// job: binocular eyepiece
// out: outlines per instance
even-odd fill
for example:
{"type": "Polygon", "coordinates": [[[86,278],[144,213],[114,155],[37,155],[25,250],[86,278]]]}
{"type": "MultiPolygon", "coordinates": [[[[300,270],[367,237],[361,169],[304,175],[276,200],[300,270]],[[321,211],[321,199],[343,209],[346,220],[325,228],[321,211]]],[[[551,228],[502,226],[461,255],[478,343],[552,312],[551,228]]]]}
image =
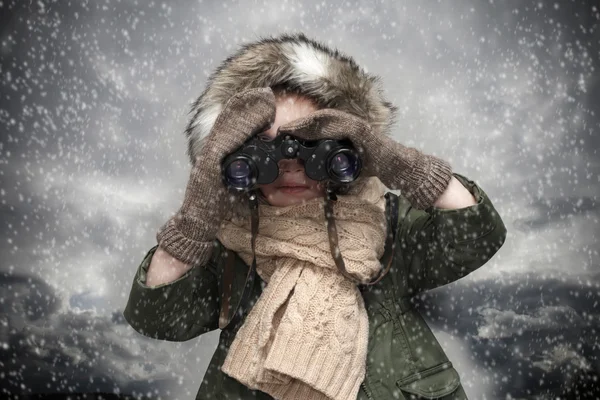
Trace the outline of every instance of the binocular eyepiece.
{"type": "Polygon", "coordinates": [[[258,184],[269,184],[276,180],[279,175],[278,162],[283,159],[292,159],[297,158],[303,161],[306,174],[310,179],[317,181],[328,181],[335,186],[339,186],[353,182],[359,176],[362,166],[361,160],[350,141],[326,139],[314,141],[304,141],[289,135],[281,135],[272,140],[268,140],[262,137],[253,137],[237,150],[226,157],[222,164],[222,177],[226,186],[239,191],[249,191],[257,188],[258,184]]]}

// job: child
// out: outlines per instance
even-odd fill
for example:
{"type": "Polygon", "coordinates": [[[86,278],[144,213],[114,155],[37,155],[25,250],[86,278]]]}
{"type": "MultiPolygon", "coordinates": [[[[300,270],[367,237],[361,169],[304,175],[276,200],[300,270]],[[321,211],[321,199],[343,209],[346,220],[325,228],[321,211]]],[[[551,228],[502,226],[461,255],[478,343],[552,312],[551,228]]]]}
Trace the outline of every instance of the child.
{"type": "Polygon", "coordinates": [[[505,242],[506,228],[488,197],[476,183],[452,171],[448,162],[393,141],[389,135],[395,108],[383,98],[378,79],[362,71],[351,58],[301,35],[285,35],[248,44],[225,61],[210,78],[208,87],[194,105],[195,113],[186,132],[189,142],[188,153],[193,165],[182,207],[157,233],[157,245],[150,249],[136,273],[124,317],[139,333],[162,340],[185,341],[221,327],[220,340],[196,399],[433,399],[466,399],[458,374],[419,313],[409,300],[415,294],[455,281],[485,264],[505,242]],[[346,192],[339,193],[333,207],[339,251],[352,280],[339,271],[323,211],[324,186],[306,176],[303,164],[296,159],[280,160],[278,177],[273,183],[260,186],[259,227],[254,247],[247,202],[242,195],[232,195],[222,184],[221,161],[256,133],[271,138],[283,133],[303,139],[350,139],[363,158],[364,170],[346,192]],[[365,285],[379,274],[384,258],[392,260],[390,271],[375,285],[365,285]],[[393,209],[386,201],[386,187],[402,191],[393,209]],[[254,255],[259,279],[251,279],[254,255]],[[390,232],[395,239],[393,249],[385,245],[390,232]]]}

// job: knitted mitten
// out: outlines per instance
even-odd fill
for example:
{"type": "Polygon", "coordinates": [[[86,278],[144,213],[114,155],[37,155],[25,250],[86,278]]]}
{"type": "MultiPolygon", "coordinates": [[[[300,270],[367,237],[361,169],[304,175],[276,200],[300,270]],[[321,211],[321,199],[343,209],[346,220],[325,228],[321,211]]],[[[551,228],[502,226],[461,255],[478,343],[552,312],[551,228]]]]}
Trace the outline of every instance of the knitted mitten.
{"type": "Polygon", "coordinates": [[[383,135],[375,135],[366,121],[353,115],[334,109],[321,109],[307,116],[291,122],[279,128],[279,133],[288,134],[307,140],[315,140],[327,138],[336,139],[349,139],[366,160],[363,164],[367,175],[376,176],[389,188],[395,190],[399,189],[415,208],[426,209],[432,205],[446,189],[452,176],[452,170],[448,162],[434,156],[425,154],[417,149],[407,147],[395,141],[391,137],[383,135]]]}
{"type": "Polygon", "coordinates": [[[179,211],[160,228],[156,236],[159,246],[176,259],[189,264],[204,264],[210,257],[214,240],[221,223],[232,201],[239,201],[238,196],[231,196],[222,181],[221,170],[221,163],[225,156],[237,149],[251,136],[268,128],[275,120],[275,98],[270,88],[248,89],[235,95],[225,104],[203,146],[201,152],[192,168],[183,203],[179,211]]]}

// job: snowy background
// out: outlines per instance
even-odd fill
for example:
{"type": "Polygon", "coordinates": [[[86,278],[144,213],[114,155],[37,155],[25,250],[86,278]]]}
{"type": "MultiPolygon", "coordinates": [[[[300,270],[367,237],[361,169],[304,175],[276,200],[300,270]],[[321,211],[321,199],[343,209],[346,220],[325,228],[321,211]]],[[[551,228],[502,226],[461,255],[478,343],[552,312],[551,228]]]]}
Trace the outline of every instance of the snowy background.
{"type": "Polygon", "coordinates": [[[600,259],[599,255],[600,133],[600,7],[581,1],[542,2],[462,1],[220,1],[50,1],[0,0],[0,200],[2,237],[0,243],[0,385],[3,393],[77,392],[102,391],[177,399],[193,399],[216,344],[217,332],[183,343],[158,342],[137,334],[122,319],[133,276],[144,254],[155,244],[155,231],[181,205],[189,168],[183,131],[191,102],[202,92],[209,72],[242,43],[273,33],[302,31],[351,55],[367,70],[382,76],[388,97],[400,108],[395,139],[447,159],[456,171],[474,180],[487,192],[506,223],[509,235],[503,247],[489,263],[464,279],[427,293],[421,299],[420,308],[459,372],[466,392],[473,399],[550,399],[575,389],[597,394],[600,365],[600,259]]]}

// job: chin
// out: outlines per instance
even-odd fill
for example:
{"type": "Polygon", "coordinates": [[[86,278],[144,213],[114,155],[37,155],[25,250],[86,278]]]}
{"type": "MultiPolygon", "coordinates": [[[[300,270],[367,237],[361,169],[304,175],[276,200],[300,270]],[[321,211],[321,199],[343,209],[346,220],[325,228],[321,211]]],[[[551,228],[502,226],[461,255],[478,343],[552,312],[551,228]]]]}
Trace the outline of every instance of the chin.
{"type": "Polygon", "coordinates": [[[275,193],[269,193],[265,198],[269,204],[273,206],[282,207],[301,204],[308,201],[321,197],[322,195],[321,193],[312,191],[300,194],[289,194],[278,191],[273,192],[275,193]]]}

